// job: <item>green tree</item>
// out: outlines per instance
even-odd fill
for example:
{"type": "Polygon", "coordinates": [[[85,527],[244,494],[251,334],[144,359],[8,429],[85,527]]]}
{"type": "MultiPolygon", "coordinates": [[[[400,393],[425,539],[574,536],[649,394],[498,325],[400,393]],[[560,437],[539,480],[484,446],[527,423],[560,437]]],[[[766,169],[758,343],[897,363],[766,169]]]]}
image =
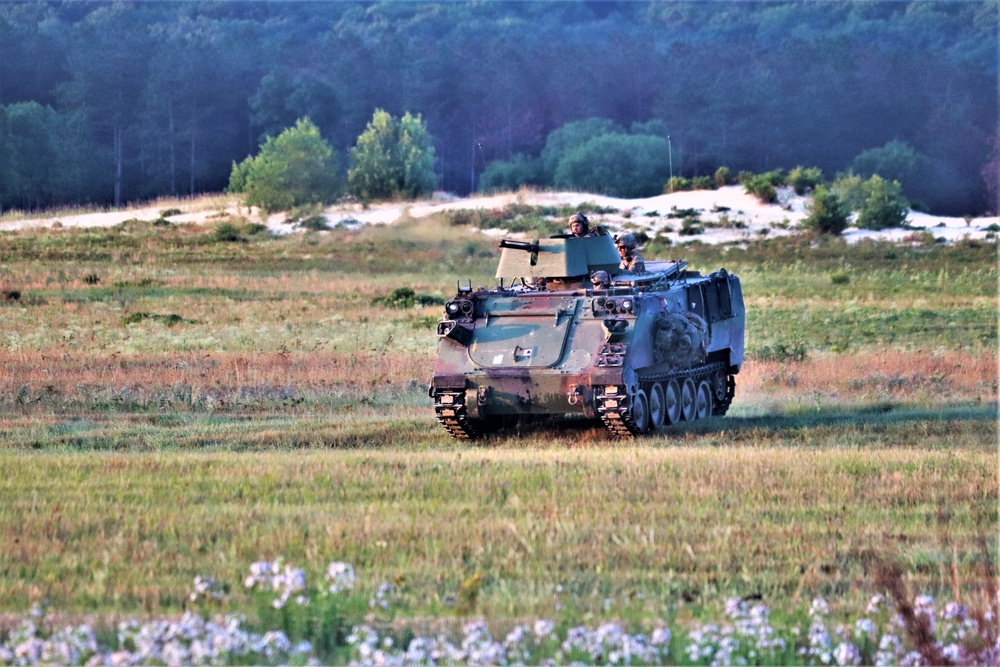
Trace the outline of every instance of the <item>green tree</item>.
{"type": "Polygon", "coordinates": [[[555,186],[629,198],[660,195],[664,178],[669,172],[667,140],[659,136],[641,135],[606,134],[592,139],[564,156],[559,163],[555,176],[555,186]]]}
{"type": "Polygon", "coordinates": [[[351,164],[348,174],[348,182],[350,191],[364,201],[391,199],[412,199],[431,193],[437,181],[433,170],[434,150],[431,137],[420,115],[414,116],[407,112],[399,121],[383,110],[377,109],[364,132],[359,136],[350,156],[351,164]]]}
{"type": "Polygon", "coordinates": [[[832,185],[832,190],[850,211],[859,211],[865,198],[864,181],[861,177],[855,174],[847,174],[845,175],[839,175],[832,185]]]}
{"type": "Polygon", "coordinates": [[[79,202],[86,175],[85,156],[87,149],[86,138],[80,126],[78,114],[61,114],[50,107],[33,102],[23,102],[0,107],[0,210],[11,208],[38,208],[57,202],[79,202]]]}
{"type": "Polygon", "coordinates": [[[898,181],[902,184],[911,184],[928,158],[918,152],[910,145],[901,141],[896,140],[886,143],[883,147],[866,150],[855,157],[852,163],[852,171],[865,179],[877,174],[886,179],[898,181]]]}
{"type": "Polygon", "coordinates": [[[556,172],[562,159],[571,152],[577,149],[593,139],[610,134],[625,134],[624,130],[611,120],[600,118],[589,118],[589,119],[568,123],[548,134],[545,146],[540,154],[545,175],[550,181],[554,182],[556,172]]]}
{"type": "Polygon", "coordinates": [[[337,175],[333,150],[321,136],[315,125],[305,117],[275,138],[268,137],[257,156],[248,158],[239,164],[233,163],[228,191],[246,193],[246,204],[259,206],[265,213],[286,210],[302,205],[327,203],[335,199],[338,189],[337,175]]]}
{"type": "Polygon", "coordinates": [[[808,206],[809,214],[803,221],[806,228],[811,231],[824,234],[839,235],[847,228],[849,221],[849,210],[836,194],[822,185],[818,185],[814,190],[812,200],[808,206]]]}
{"type": "Polygon", "coordinates": [[[525,185],[542,185],[544,181],[540,158],[531,158],[523,154],[517,154],[510,160],[500,160],[490,163],[481,176],[478,189],[482,192],[491,192],[505,190],[515,190],[525,185]]]}
{"type": "Polygon", "coordinates": [[[908,210],[907,201],[900,195],[901,187],[898,181],[887,181],[876,174],[863,184],[864,197],[858,216],[857,223],[858,227],[866,229],[877,230],[901,226],[905,223],[908,210]]]}

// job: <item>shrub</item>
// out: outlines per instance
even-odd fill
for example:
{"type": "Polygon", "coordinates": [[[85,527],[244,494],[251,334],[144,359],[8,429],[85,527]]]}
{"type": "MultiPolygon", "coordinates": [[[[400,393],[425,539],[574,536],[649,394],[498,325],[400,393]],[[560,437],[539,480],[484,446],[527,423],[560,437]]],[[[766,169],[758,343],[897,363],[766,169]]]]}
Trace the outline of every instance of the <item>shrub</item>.
{"type": "Polygon", "coordinates": [[[864,183],[863,189],[865,197],[858,214],[857,225],[861,228],[875,230],[904,226],[908,209],[907,205],[900,193],[901,187],[898,181],[888,181],[876,175],[864,183]]]}
{"type": "Polygon", "coordinates": [[[772,345],[765,345],[760,347],[755,351],[751,351],[748,356],[763,361],[791,361],[800,362],[805,360],[809,354],[805,343],[797,341],[789,343],[776,343],[772,345]]]}
{"type": "Polygon", "coordinates": [[[679,176],[675,176],[670,178],[663,191],[666,195],[674,192],[687,191],[691,189],[691,182],[686,178],[679,176]]]}
{"type": "Polygon", "coordinates": [[[237,242],[242,240],[239,227],[235,224],[231,222],[226,221],[217,224],[213,231],[213,237],[216,242],[237,242]]]}
{"type": "Polygon", "coordinates": [[[700,210],[695,208],[689,208],[679,209],[675,206],[673,206],[667,216],[669,218],[678,218],[693,217],[697,218],[700,214],[700,210]]]}
{"type": "Polygon", "coordinates": [[[621,197],[642,197],[655,195],[661,191],[662,175],[669,171],[667,140],[659,136],[645,135],[606,134],[595,138],[566,154],[558,164],[554,178],[555,186],[621,197]]]}
{"type": "Polygon", "coordinates": [[[682,236],[693,236],[703,233],[704,229],[701,225],[700,219],[696,217],[685,217],[682,221],[682,225],[680,230],[678,233],[682,236]]]}
{"type": "Polygon", "coordinates": [[[812,201],[808,206],[809,213],[803,222],[806,228],[816,233],[838,235],[842,234],[849,224],[849,211],[836,194],[824,187],[820,186],[814,190],[812,201]]]}
{"type": "Polygon", "coordinates": [[[254,222],[245,224],[243,228],[246,234],[251,236],[255,236],[268,231],[268,227],[263,224],[254,222]]]}
{"type": "Polygon", "coordinates": [[[481,175],[478,190],[482,192],[490,192],[508,190],[515,190],[526,185],[542,185],[545,181],[541,158],[531,158],[523,154],[516,154],[512,160],[506,161],[501,160],[492,162],[481,175]]]}
{"type": "Polygon", "coordinates": [[[714,182],[710,176],[698,176],[691,180],[691,189],[696,190],[712,190],[716,187],[714,182]]]}
{"type": "Polygon", "coordinates": [[[348,173],[348,181],[351,192],[364,201],[394,199],[413,199],[431,193],[437,180],[433,171],[434,151],[432,140],[420,115],[414,116],[407,112],[402,119],[397,119],[381,109],[377,109],[350,154],[351,166],[348,173]]]}
{"type": "Polygon", "coordinates": [[[832,186],[832,190],[850,211],[856,211],[860,209],[865,198],[864,187],[864,182],[862,178],[854,174],[846,174],[848,175],[839,176],[832,186]]]}
{"type": "Polygon", "coordinates": [[[797,166],[789,172],[787,179],[788,184],[792,186],[797,195],[804,195],[808,189],[814,189],[823,182],[822,171],[818,168],[805,168],[801,166],[797,166]]]}
{"type": "Polygon", "coordinates": [[[371,303],[376,306],[382,306],[400,309],[407,309],[416,306],[443,305],[444,301],[442,298],[428,295],[418,295],[411,287],[398,287],[390,295],[374,298],[371,303]]]}
{"type": "Polygon", "coordinates": [[[731,175],[730,168],[726,166],[720,166],[715,172],[713,178],[718,187],[722,187],[731,184],[731,175]]]}
{"type": "Polygon", "coordinates": [[[174,313],[163,315],[154,313],[140,312],[132,313],[121,318],[121,324],[124,326],[140,323],[148,320],[162,323],[168,327],[172,327],[178,324],[187,323],[195,323],[174,313]]]}
{"type": "Polygon", "coordinates": [[[763,203],[775,203],[777,200],[777,189],[765,179],[755,176],[752,180],[743,183],[747,192],[756,197],[763,203]]]}
{"type": "Polygon", "coordinates": [[[333,149],[320,135],[318,128],[307,118],[303,118],[276,138],[268,137],[257,156],[248,158],[241,163],[233,165],[227,191],[233,193],[245,193],[247,206],[258,206],[266,214],[312,203],[325,203],[334,200],[338,189],[333,149]]]}
{"type": "Polygon", "coordinates": [[[296,226],[305,230],[312,231],[329,231],[331,228],[326,217],[321,215],[311,215],[297,222],[296,226]]]}

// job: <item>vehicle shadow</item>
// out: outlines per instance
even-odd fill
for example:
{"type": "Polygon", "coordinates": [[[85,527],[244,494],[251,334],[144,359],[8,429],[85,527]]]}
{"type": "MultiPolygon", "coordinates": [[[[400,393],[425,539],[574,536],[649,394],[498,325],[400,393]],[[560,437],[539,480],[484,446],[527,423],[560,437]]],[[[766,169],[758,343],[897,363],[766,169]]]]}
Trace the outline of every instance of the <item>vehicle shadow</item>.
{"type": "MultiPolygon", "coordinates": [[[[875,439],[884,434],[894,433],[903,438],[912,429],[915,435],[944,435],[950,432],[973,432],[995,448],[1000,431],[997,403],[958,405],[929,408],[890,403],[879,403],[854,406],[842,406],[747,416],[732,415],[688,423],[684,422],[656,429],[642,439],[623,439],[616,442],[637,443],[647,439],[650,444],[671,444],[683,439],[689,445],[706,438],[701,444],[721,445],[770,440],[775,444],[802,444],[802,440],[834,431],[853,430],[855,439],[859,436],[875,439]]],[[[577,418],[517,424],[489,436],[482,443],[487,445],[528,438],[535,444],[548,436],[561,440],[575,440],[587,442],[614,440],[597,421],[577,418]]]]}

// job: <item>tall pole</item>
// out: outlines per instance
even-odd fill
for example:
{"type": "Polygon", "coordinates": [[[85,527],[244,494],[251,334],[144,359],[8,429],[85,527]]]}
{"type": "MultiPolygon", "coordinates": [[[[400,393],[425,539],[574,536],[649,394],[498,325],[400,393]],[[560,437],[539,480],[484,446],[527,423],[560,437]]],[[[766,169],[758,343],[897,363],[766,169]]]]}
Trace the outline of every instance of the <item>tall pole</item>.
{"type": "Polygon", "coordinates": [[[668,144],[668,156],[670,176],[671,183],[670,188],[671,194],[673,191],[673,186],[672,182],[673,178],[672,157],[672,147],[671,136],[667,134],[668,144]]]}

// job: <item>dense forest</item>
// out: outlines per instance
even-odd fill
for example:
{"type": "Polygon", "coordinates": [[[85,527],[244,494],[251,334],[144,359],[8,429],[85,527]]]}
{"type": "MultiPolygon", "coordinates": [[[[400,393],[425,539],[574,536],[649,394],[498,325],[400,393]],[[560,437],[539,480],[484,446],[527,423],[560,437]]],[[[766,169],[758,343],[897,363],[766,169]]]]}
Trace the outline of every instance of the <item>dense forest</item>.
{"type": "Polygon", "coordinates": [[[8,2],[0,4],[0,210],[71,203],[116,204],[159,196],[223,190],[234,163],[257,151],[262,141],[308,116],[335,149],[335,157],[346,170],[348,152],[378,107],[395,115],[420,114],[433,138],[437,188],[459,193],[473,191],[490,163],[540,156],[550,134],[570,122],[595,119],[668,137],[669,170],[688,177],[711,174],[722,164],[735,171],[816,166],[829,176],[851,169],[866,150],[904,145],[910,160],[899,176],[905,194],[939,213],[972,214],[997,208],[998,2],[820,2],[801,0],[782,2],[279,2],[8,2]]]}

